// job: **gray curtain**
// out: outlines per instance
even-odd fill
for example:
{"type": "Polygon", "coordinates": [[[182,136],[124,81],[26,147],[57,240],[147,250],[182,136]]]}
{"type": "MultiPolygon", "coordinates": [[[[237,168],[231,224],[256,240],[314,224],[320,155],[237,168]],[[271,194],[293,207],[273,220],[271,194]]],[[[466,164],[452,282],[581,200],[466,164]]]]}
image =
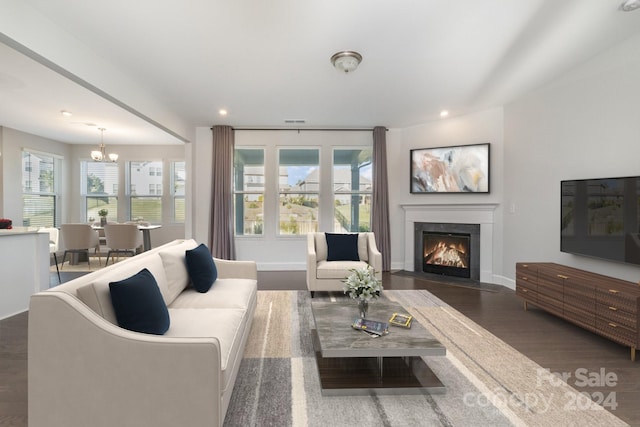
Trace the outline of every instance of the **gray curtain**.
{"type": "Polygon", "coordinates": [[[383,271],[390,271],[391,267],[390,244],[389,207],[388,184],[387,165],[386,142],[386,127],[379,126],[374,128],[373,133],[373,180],[372,211],[371,216],[372,224],[371,228],[375,235],[378,249],[382,255],[382,267],[383,271]]]}
{"type": "Polygon", "coordinates": [[[219,125],[212,127],[213,137],[212,179],[209,236],[208,242],[212,255],[217,258],[231,260],[235,259],[235,250],[233,226],[233,175],[234,137],[234,129],[229,126],[219,125]]]}

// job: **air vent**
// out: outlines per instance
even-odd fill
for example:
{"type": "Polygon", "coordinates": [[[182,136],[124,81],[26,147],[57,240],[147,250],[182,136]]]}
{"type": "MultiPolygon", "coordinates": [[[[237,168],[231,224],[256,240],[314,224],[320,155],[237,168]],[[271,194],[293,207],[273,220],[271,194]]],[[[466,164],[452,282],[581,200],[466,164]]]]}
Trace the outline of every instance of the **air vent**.
{"type": "Polygon", "coordinates": [[[306,122],[306,120],[304,119],[286,119],[283,121],[287,124],[305,124],[306,122]]]}

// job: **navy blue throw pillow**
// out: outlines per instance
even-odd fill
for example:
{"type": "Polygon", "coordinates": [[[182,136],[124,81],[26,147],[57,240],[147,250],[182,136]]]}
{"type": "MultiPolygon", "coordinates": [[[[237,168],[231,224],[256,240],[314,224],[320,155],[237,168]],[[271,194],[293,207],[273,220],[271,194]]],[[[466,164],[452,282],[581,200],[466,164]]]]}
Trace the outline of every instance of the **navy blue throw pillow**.
{"type": "Polygon", "coordinates": [[[359,261],[358,246],[358,234],[341,234],[325,233],[328,249],[327,261],[359,261]]]}
{"type": "Polygon", "coordinates": [[[151,334],[162,335],[168,330],[170,323],[168,310],[154,276],[145,268],[135,275],[123,280],[109,283],[110,293],[112,302],[118,323],[123,328],[134,331],[151,334]]]}
{"type": "Polygon", "coordinates": [[[211,287],[217,278],[217,270],[210,251],[206,245],[200,244],[199,246],[191,250],[185,251],[186,267],[192,283],[195,289],[201,293],[206,293],[211,287]]]}

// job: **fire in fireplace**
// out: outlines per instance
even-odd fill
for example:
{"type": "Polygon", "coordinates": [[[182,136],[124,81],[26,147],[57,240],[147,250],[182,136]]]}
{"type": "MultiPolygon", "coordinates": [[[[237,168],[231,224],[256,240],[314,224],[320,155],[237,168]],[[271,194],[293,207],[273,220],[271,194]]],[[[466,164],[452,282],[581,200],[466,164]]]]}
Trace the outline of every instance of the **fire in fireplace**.
{"type": "Polygon", "coordinates": [[[422,239],[423,243],[423,272],[430,273],[459,277],[470,278],[470,234],[423,231],[422,239]]]}

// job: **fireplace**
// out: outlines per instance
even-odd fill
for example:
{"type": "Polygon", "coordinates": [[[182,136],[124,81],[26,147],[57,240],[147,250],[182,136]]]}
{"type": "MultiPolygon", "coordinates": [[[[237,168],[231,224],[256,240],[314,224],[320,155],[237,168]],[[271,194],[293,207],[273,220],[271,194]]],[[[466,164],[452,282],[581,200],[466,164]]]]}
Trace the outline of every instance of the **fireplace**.
{"type": "Polygon", "coordinates": [[[450,233],[423,231],[422,236],[423,247],[422,258],[423,258],[422,271],[428,273],[438,274],[459,277],[470,278],[470,235],[467,233],[450,233]]]}
{"type": "Polygon", "coordinates": [[[434,274],[480,280],[480,224],[439,223],[415,223],[414,238],[415,252],[414,250],[415,266],[414,271],[426,274],[434,274]]]}

